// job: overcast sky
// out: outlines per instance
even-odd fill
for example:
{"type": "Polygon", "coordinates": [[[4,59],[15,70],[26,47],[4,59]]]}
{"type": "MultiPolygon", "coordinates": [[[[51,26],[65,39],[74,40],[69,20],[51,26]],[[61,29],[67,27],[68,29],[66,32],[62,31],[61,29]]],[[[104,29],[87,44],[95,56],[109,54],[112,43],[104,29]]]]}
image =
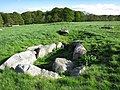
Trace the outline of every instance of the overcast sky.
{"type": "Polygon", "coordinates": [[[59,7],[62,8],[67,7],[75,10],[84,11],[94,14],[99,15],[104,15],[102,14],[111,15],[120,15],[120,0],[0,0],[0,12],[13,12],[15,11],[21,13],[27,11],[41,10],[43,11],[50,10],[55,7],[59,7]]]}

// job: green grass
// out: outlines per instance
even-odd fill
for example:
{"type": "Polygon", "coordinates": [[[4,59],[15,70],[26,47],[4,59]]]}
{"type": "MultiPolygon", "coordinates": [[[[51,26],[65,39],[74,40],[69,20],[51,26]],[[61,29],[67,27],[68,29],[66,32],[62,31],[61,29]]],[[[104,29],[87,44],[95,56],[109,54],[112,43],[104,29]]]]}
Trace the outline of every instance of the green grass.
{"type": "MultiPolygon", "coordinates": [[[[88,51],[86,56],[88,57],[92,55],[97,59],[89,64],[89,70],[88,70],[78,77],[77,78],[73,78],[68,76],[63,77],[62,79],[54,80],[47,78],[46,78],[39,76],[33,77],[29,75],[19,74],[9,69],[5,69],[4,71],[0,71],[0,90],[120,90],[120,22],[116,21],[108,21],[106,22],[78,22],[80,23],[75,22],[71,23],[67,22],[57,23],[43,24],[29,25],[25,25],[17,27],[12,27],[8,28],[6,27],[2,28],[3,30],[4,31],[0,31],[0,64],[6,60],[12,55],[26,50],[27,47],[42,44],[46,44],[55,43],[61,41],[63,41],[69,43],[73,42],[75,40],[80,40],[84,45],[87,50],[88,51]],[[67,36],[62,36],[57,33],[56,32],[62,28],[63,28],[65,27],[69,30],[70,34],[67,36]],[[100,28],[105,25],[111,25],[115,27],[114,29],[102,29],[100,28]]],[[[57,50],[45,57],[37,60],[35,63],[38,67],[44,68],[52,71],[51,67],[54,60],[58,57],[64,57],[64,58],[72,60],[76,65],[77,66],[81,65],[81,62],[82,58],[79,58],[79,60],[75,61],[71,59],[72,57],[72,48],[69,44],[65,49],[61,49],[57,50]]]]}

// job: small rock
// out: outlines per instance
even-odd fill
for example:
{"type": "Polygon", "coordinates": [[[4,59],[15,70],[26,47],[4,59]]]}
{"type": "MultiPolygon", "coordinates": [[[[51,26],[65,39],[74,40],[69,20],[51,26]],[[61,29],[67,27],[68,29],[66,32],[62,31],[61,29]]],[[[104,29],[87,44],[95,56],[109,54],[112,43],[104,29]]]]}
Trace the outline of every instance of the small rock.
{"type": "Polygon", "coordinates": [[[78,76],[83,72],[87,69],[86,68],[81,66],[79,67],[74,68],[70,74],[70,76],[78,76]]]}
{"type": "Polygon", "coordinates": [[[57,72],[64,72],[73,68],[73,64],[72,61],[68,60],[64,58],[56,58],[55,62],[54,62],[52,67],[54,71],[55,70],[57,72]]]}
{"type": "Polygon", "coordinates": [[[12,27],[12,24],[10,23],[6,23],[6,27],[12,27]]]}
{"type": "Polygon", "coordinates": [[[63,35],[68,35],[69,33],[70,32],[66,29],[61,29],[63,30],[59,30],[58,33],[58,34],[63,35]]]}
{"type": "Polygon", "coordinates": [[[100,28],[109,29],[113,29],[115,27],[113,26],[104,26],[100,28]]]}

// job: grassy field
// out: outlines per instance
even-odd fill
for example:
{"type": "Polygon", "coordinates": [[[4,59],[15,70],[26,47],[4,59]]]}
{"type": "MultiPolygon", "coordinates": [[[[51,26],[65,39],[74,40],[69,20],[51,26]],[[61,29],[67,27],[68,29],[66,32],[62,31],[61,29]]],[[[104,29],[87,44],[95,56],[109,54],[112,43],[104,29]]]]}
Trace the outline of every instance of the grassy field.
{"type": "MultiPolygon", "coordinates": [[[[120,22],[116,21],[109,21],[105,22],[74,22],[68,23],[70,22],[54,23],[44,24],[26,25],[15,27],[4,27],[2,31],[0,31],[0,64],[1,64],[8,58],[12,55],[26,50],[27,47],[42,44],[46,44],[55,43],[61,41],[65,41],[63,42],[69,43],[73,42],[75,40],[80,40],[84,45],[87,50],[88,51],[86,56],[88,57],[92,55],[97,58],[96,59],[96,60],[90,63],[89,66],[89,70],[85,72],[81,75],[79,77],[73,78],[66,75],[61,79],[54,80],[47,78],[46,78],[39,76],[33,77],[29,75],[19,74],[11,70],[6,68],[4,71],[0,70],[0,90],[120,90],[120,22]],[[62,28],[66,28],[69,30],[70,34],[67,36],[62,36],[57,33],[56,32],[62,28]],[[114,26],[114,29],[102,29],[101,27],[105,25],[110,25],[114,26]]],[[[57,50],[45,57],[41,59],[38,59],[35,63],[35,65],[39,66],[39,67],[51,70],[51,62],[53,62],[54,61],[56,57],[63,57],[71,60],[72,57],[71,48],[69,45],[65,50],[61,49],[57,50]]],[[[72,61],[78,66],[82,63],[80,62],[82,58],[81,58],[77,61],[72,61]]]]}

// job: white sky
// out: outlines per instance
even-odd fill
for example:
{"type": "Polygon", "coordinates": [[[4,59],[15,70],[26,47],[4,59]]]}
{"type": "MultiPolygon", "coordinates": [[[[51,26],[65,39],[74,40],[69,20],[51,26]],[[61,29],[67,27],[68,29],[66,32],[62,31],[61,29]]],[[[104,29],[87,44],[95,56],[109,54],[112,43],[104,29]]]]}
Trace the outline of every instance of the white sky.
{"type": "Polygon", "coordinates": [[[58,7],[62,8],[66,7],[70,8],[74,10],[82,11],[86,11],[86,12],[98,15],[120,15],[120,0],[0,0],[0,12],[13,12],[15,11],[21,13],[27,11],[33,11],[40,10],[44,11],[54,9],[52,8],[58,7]]]}
{"type": "Polygon", "coordinates": [[[84,11],[98,15],[104,15],[102,14],[109,15],[120,15],[120,6],[118,6],[114,4],[97,4],[93,5],[85,4],[82,4],[74,6],[73,5],[72,9],[77,10],[84,11]]]}

